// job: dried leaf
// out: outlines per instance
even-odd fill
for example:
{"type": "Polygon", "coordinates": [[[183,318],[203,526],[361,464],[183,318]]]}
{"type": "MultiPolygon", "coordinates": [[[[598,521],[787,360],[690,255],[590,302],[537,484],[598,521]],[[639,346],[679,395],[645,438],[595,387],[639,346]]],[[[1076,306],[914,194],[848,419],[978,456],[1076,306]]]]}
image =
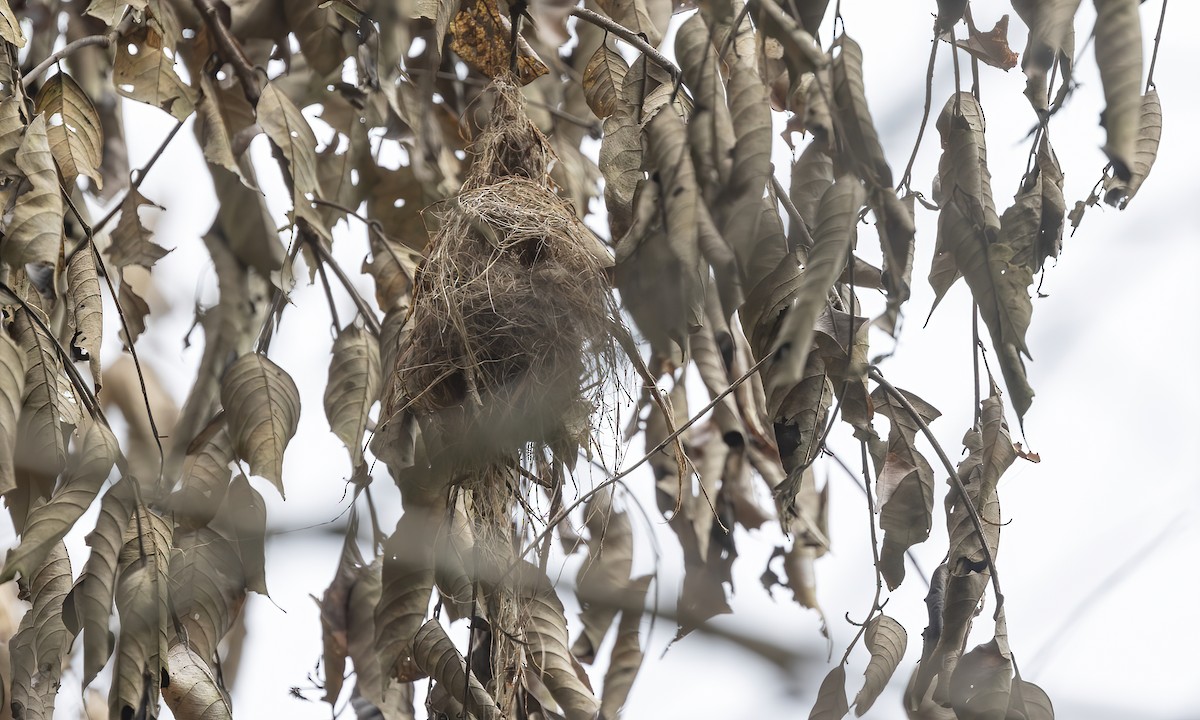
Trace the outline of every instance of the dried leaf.
{"type": "Polygon", "coordinates": [[[865,644],[871,653],[871,658],[865,672],[866,681],[854,701],[856,717],[860,717],[868,711],[888,683],[904,655],[907,644],[907,633],[901,624],[888,616],[880,614],[872,618],[866,627],[864,637],[865,644]]]}
{"type": "Polygon", "coordinates": [[[969,718],[973,720],[1004,720],[1008,715],[1012,685],[1013,666],[1011,658],[1001,651],[996,638],[986,643],[978,646],[964,655],[958,662],[950,683],[950,703],[959,718],[969,718]]]}
{"type": "MultiPolygon", "coordinates": [[[[888,418],[891,425],[886,448],[879,447],[875,458],[880,514],[880,527],[885,531],[880,556],[880,570],[891,590],[897,588],[905,577],[904,555],[908,548],[927,540],[931,528],[934,490],[932,468],[915,446],[919,426],[903,406],[881,387],[871,394],[876,412],[888,418]]],[[[927,426],[942,413],[912,393],[901,391],[927,426]]]]}
{"type": "Polygon", "coordinates": [[[820,685],[815,705],[810,713],[809,720],[839,720],[850,712],[845,690],[846,674],[844,664],[839,664],[829,672],[820,685]]]}
{"type": "Polygon", "coordinates": [[[170,252],[152,241],[153,233],[144,226],[139,215],[139,208],[145,206],[160,207],[143,196],[135,189],[131,189],[122,201],[120,217],[111,237],[112,241],[107,251],[111,265],[117,268],[123,268],[129,265],[137,265],[149,270],[160,259],[170,252]]]}
{"type": "Polygon", "coordinates": [[[992,30],[987,32],[982,32],[972,26],[966,40],[957,42],[957,47],[967,51],[970,55],[991,66],[1007,71],[1016,66],[1018,59],[1018,55],[1009,48],[1007,33],[1008,35],[1009,16],[1005,13],[997,23],[992,30]]]}
{"type": "Polygon", "coordinates": [[[126,527],[135,507],[135,490],[132,478],[126,476],[111,487],[102,498],[96,527],[85,539],[91,551],[82,573],[66,598],[64,605],[64,622],[73,636],[82,630],[84,635],[84,662],[83,685],[88,686],[106,663],[113,649],[114,638],[109,629],[109,620],[117,577],[119,558],[124,543],[126,527]]]}
{"type": "Polygon", "coordinates": [[[169,683],[162,685],[163,698],[175,717],[181,720],[232,720],[232,703],[207,663],[184,643],[176,643],[170,647],[167,656],[169,671],[169,683]]]}
{"type": "Polygon", "coordinates": [[[268,595],[266,582],[265,557],[266,510],[263,498],[250,484],[244,475],[238,474],[230,483],[220,517],[229,529],[232,541],[240,558],[246,588],[264,596],[268,595]]]}
{"type": "Polygon", "coordinates": [[[174,57],[168,46],[164,46],[164,38],[150,26],[136,29],[116,43],[117,51],[113,67],[113,83],[118,93],[131,99],[149,104],[164,110],[181,122],[193,113],[196,92],[192,87],[184,83],[174,70],[174,57]]]}
{"type": "Polygon", "coordinates": [[[31,572],[42,565],[46,555],[56,543],[60,542],[91,505],[117,459],[119,452],[117,441],[108,428],[102,422],[94,421],[81,434],[60,487],[47,503],[34,507],[25,523],[18,546],[8,551],[0,578],[0,583],[9,580],[19,573],[23,580],[29,581],[31,572]]]}
{"type": "Polygon", "coordinates": [[[760,199],[772,172],[771,157],[772,132],[770,107],[767,102],[767,92],[753,64],[753,58],[743,58],[732,64],[727,88],[729,109],[736,137],[731,172],[726,192],[728,198],[735,201],[748,198],[754,200],[760,199]]]}
{"type": "Polygon", "coordinates": [[[201,73],[199,77],[200,92],[196,105],[197,116],[195,130],[206,160],[233,173],[250,189],[257,189],[253,171],[249,166],[245,152],[251,140],[263,130],[256,122],[254,109],[245,98],[240,81],[231,79],[219,85],[206,73],[201,73]]]}
{"type": "Polygon", "coordinates": [[[0,329],[0,494],[6,495],[16,487],[16,481],[14,473],[14,457],[17,438],[18,419],[21,410],[27,371],[27,354],[9,336],[7,332],[0,329]]]}
{"type": "Polygon", "coordinates": [[[167,655],[172,621],[168,596],[168,571],[172,529],[170,523],[152,512],[139,508],[126,531],[125,544],[121,552],[115,599],[121,622],[121,631],[116,647],[112,689],[109,696],[111,717],[131,717],[138,714],[148,718],[157,718],[160,687],[164,678],[168,677],[167,655]]]}
{"type": "Polygon", "coordinates": [[[363,435],[366,429],[370,409],[379,400],[383,378],[378,339],[359,325],[351,324],[341,331],[334,343],[324,399],[325,414],[333,431],[343,442],[350,453],[352,467],[357,468],[362,462],[363,435]]]}
{"type": "Polygon", "coordinates": [[[414,508],[401,516],[393,533],[384,545],[380,598],[373,615],[376,630],[375,647],[384,677],[396,677],[402,681],[409,681],[420,676],[416,669],[432,674],[414,653],[414,640],[426,616],[434,582],[432,546],[428,539],[436,535],[437,523],[429,511],[414,508]]]}
{"type": "Polygon", "coordinates": [[[16,96],[11,96],[0,101],[0,172],[10,175],[18,175],[22,173],[15,163],[15,155],[21,143],[26,126],[23,116],[23,102],[21,98],[16,96]]]}
{"type": "Polygon", "coordinates": [[[1132,162],[1130,179],[1125,183],[1117,181],[1110,187],[1106,185],[1105,202],[1124,210],[1148,176],[1157,156],[1162,130],[1162,112],[1157,90],[1153,88],[1142,97],[1141,102],[1140,123],[1135,147],[1136,151],[1132,162]]]}
{"type": "MultiPolygon", "coordinates": [[[[370,232],[371,258],[363,262],[362,271],[371,274],[375,282],[375,296],[381,310],[388,313],[400,308],[407,308],[415,278],[422,256],[411,248],[380,232],[370,232]]],[[[384,365],[391,368],[392,364],[384,365]]]]}
{"type": "MultiPolygon", "coordinates": [[[[450,23],[449,30],[452,37],[450,48],[474,70],[490,78],[502,77],[509,74],[512,61],[512,21],[499,10],[496,0],[467,0],[462,8],[450,23]]],[[[515,73],[521,85],[525,85],[550,71],[545,65],[523,37],[518,34],[515,73]]]]}
{"type": "Polygon", "coordinates": [[[643,660],[643,650],[640,638],[640,629],[646,593],[653,576],[647,575],[629,581],[614,644],[610,656],[609,665],[604,678],[601,700],[600,717],[614,720],[619,717],[643,660]]]}
{"type": "Polygon", "coordinates": [[[63,602],[71,582],[71,567],[65,546],[59,541],[48,547],[48,553],[23,582],[27,586],[32,606],[22,618],[17,631],[10,640],[8,650],[11,657],[11,695],[8,699],[13,717],[31,720],[49,720],[53,719],[56,696],[63,668],[63,658],[68,654],[72,637],[63,623],[63,602]]]}
{"type": "Polygon", "coordinates": [[[88,361],[95,388],[99,390],[101,383],[100,351],[103,332],[102,303],[99,280],[93,250],[89,242],[68,261],[66,273],[70,303],[68,307],[68,327],[72,333],[70,348],[73,359],[84,359],[88,361]]]}
{"type": "Polygon", "coordinates": [[[118,291],[118,304],[123,308],[125,323],[119,333],[121,340],[126,347],[131,347],[145,330],[146,326],[146,319],[149,315],[151,309],[145,299],[140,296],[123,276],[118,291]]]}
{"type": "Polygon", "coordinates": [[[414,638],[414,661],[422,670],[444,687],[451,688],[454,697],[459,697],[463,687],[467,688],[469,696],[465,712],[481,720],[499,720],[502,716],[493,699],[473,675],[468,675],[465,661],[436,619],[430,619],[420,627],[414,638]]]}
{"type": "Polygon", "coordinates": [[[723,207],[716,204],[718,197],[729,182],[732,163],[732,150],[736,141],[723,81],[719,70],[720,64],[710,38],[710,28],[706,23],[702,13],[696,13],[681,25],[676,35],[675,50],[686,86],[695,94],[695,109],[689,118],[687,128],[691,155],[700,187],[706,203],[715,211],[723,211],[723,207]]]}
{"type": "MultiPolygon", "coordinates": [[[[40,311],[31,309],[17,314],[13,327],[16,344],[24,350],[27,368],[24,383],[24,400],[17,425],[16,466],[44,474],[52,478],[58,474],[67,462],[67,446],[62,425],[77,425],[81,420],[82,414],[55,348],[55,341],[44,333],[26,313],[40,311]]],[[[41,317],[43,327],[47,320],[41,317]]]]}
{"type": "Polygon", "coordinates": [[[1097,13],[1095,29],[1095,52],[1106,102],[1102,123],[1108,133],[1104,148],[1117,178],[1126,182],[1130,181],[1133,173],[1139,131],[1141,87],[1143,67],[1142,35],[1137,0],[1094,0],[1097,13]]]}
{"type": "Polygon", "coordinates": [[[1055,716],[1051,700],[1042,688],[1033,683],[1023,680],[1018,676],[1013,679],[1010,707],[1007,716],[1012,717],[1015,711],[1021,714],[1025,720],[1054,720],[1055,716]]]}
{"type": "Polygon", "coordinates": [[[11,266],[16,267],[37,262],[55,265],[61,249],[63,232],[63,205],[57,172],[50,148],[45,115],[40,113],[28,124],[15,157],[15,164],[27,179],[29,187],[18,195],[11,217],[4,229],[4,237],[0,245],[0,257],[11,266]]]}
{"type": "Polygon", "coordinates": [[[323,78],[341,67],[347,56],[343,40],[341,26],[337,11],[327,3],[283,3],[283,22],[295,35],[301,50],[311,67],[323,78]]]}
{"type": "Polygon", "coordinates": [[[858,180],[849,176],[842,176],[823,194],[818,212],[814,246],[810,252],[798,286],[791,296],[791,307],[783,319],[771,351],[776,359],[764,383],[770,408],[779,408],[786,396],[803,378],[805,363],[812,346],[814,325],[826,303],[829,290],[840,275],[855,241],[857,217],[866,196],[858,180]]]}
{"type": "Polygon", "coordinates": [[[102,185],[100,167],[104,143],[100,117],[88,96],[75,80],[60,71],[43,84],[34,101],[35,112],[46,115],[48,123],[47,132],[51,151],[66,183],[73,184],[78,177],[84,176],[91,178],[99,189],[102,185]]]}
{"type": "Polygon", "coordinates": [[[309,208],[309,195],[316,196],[322,194],[317,173],[316,138],[309,123],[297,107],[278,86],[278,82],[271,82],[264,87],[256,108],[258,123],[267,135],[281,150],[291,176],[293,191],[293,205],[297,213],[309,208]]]}
{"type": "Polygon", "coordinates": [[[598,118],[604,119],[613,114],[617,108],[619,94],[629,67],[623,57],[606,42],[599,46],[585,67],[582,82],[586,100],[589,107],[598,118]]]}
{"type": "Polygon", "coordinates": [[[216,656],[218,644],[229,630],[244,601],[246,583],[242,571],[242,563],[235,545],[212,529],[203,527],[196,530],[176,533],[174,539],[176,551],[172,553],[169,569],[170,590],[173,608],[183,628],[188,647],[206,667],[216,656]]]}
{"type": "Polygon", "coordinates": [[[643,36],[650,45],[657,47],[662,41],[672,14],[669,0],[598,0],[598,4],[606,15],[635,33],[643,36]]]}
{"type": "Polygon", "coordinates": [[[546,574],[532,564],[523,561],[513,572],[510,579],[517,601],[528,612],[525,628],[525,640],[530,664],[540,675],[542,681],[563,710],[566,720],[593,720],[600,708],[600,703],[577,673],[568,648],[568,635],[563,607],[546,574]]]}
{"type": "Polygon", "coordinates": [[[236,454],[248,463],[251,473],[271,480],[283,497],[283,457],[285,448],[297,430],[300,410],[300,398],[295,384],[286,372],[263,355],[250,353],[239,358],[227,368],[221,382],[221,399],[236,454]]]}
{"type": "Polygon", "coordinates": [[[583,629],[570,651],[582,662],[591,664],[604,637],[620,609],[613,599],[628,585],[633,559],[633,541],[632,528],[627,514],[614,508],[612,491],[595,494],[585,507],[584,514],[585,522],[589,530],[588,555],[577,576],[577,595],[582,607],[580,618],[583,629]]]}
{"type": "Polygon", "coordinates": [[[844,145],[853,160],[855,173],[872,189],[892,187],[892,173],[885,156],[866,99],[862,66],[863,58],[861,47],[847,35],[842,34],[833,46],[841,51],[832,61],[831,74],[836,111],[840,121],[839,126],[844,135],[844,145]]]}
{"type": "Polygon", "coordinates": [[[26,40],[21,30],[18,20],[14,15],[10,6],[8,0],[0,0],[0,38],[15,46],[19,49],[25,46],[26,40]]]}

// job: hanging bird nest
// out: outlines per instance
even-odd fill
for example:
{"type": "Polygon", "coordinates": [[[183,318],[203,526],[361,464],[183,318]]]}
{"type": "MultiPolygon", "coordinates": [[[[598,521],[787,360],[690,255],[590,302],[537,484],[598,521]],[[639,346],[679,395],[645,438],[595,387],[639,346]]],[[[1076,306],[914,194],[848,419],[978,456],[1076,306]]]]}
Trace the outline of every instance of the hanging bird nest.
{"type": "Polygon", "coordinates": [[[607,252],[553,188],[547,172],[554,156],[547,140],[526,117],[518,87],[497,80],[491,124],[474,143],[475,162],[461,193],[450,201],[416,282],[405,345],[397,361],[396,384],[402,401],[419,418],[427,444],[442,451],[453,450],[458,463],[490,462],[523,449],[528,443],[552,444],[562,439],[580,441],[593,406],[582,386],[598,387],[598,377],[610,363],[609,323],[613,317],[613,302],[604,274],[607,252]]]}

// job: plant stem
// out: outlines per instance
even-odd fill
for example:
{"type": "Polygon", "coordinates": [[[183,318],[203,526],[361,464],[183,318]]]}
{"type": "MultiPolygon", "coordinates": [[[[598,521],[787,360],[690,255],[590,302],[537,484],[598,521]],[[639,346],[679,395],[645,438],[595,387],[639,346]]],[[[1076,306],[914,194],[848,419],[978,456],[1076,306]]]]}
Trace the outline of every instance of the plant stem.
{"type": "Polygon", "coordinates": [[[654,47],[642,36],[605,16],[583,7],[577,7],[571,10],[571,15],[590,23],[615,35],[641,51],[651,60],[671,74],[673,80],[677,81],[681,74],[679,68],[654,47]]]}

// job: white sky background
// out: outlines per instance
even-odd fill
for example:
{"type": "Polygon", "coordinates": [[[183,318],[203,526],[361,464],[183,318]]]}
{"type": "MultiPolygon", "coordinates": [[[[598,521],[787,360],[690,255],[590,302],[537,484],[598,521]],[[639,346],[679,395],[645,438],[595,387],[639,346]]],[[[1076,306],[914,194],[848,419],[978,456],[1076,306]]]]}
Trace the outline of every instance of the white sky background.
{"type": "MultiPolygon", "coordinates": [[[[1029,378],[1038,395],[1026,420],[1026,445],[1042,454],[1040,466],[1018,460],[999,485],[1006,521],[998,560],[1011,642],[1025,677],[1047,690],[1063,718],[1200,719],[1195,652],[1200,632],[1190,613],[1200,586],[1190,569],[1200,548],[1200,486],[1191,456],[1197,434],[1200,285],[1200,232],[1191,215],[1199,194],[1195,62],[1190,31],[1200,19],[1195,2],[1171,3],[1155,77],[1165,111],[1162,146],[1153,173],[1127,211],[1091,207],[1057,263],[1050,262],[1029,335],[1029,378]]],[[[771,528],[737,535],[734,612],[716,624],[805,652],[811,661],[790,674],[725,641],[694,633],[663,654],[674,624],[660,619],[626,710],[625,718],[806,717],[827,665],[816,613],[800,609],[786,592],[771,599],[757,581],[780,534],[771,528]]],[[[344,518],[333,525],[276,536],[268,543],[268,583],[274,603],[254,595],[246,605],[248,637],[234,696],[236,717],[328,718],[329,710],[307,678],[321,654],[316,603],[336,568],[344,518]],[[312,703],[290,698],[291,686],[300,686],[312,703]]],[[[157,217],[157,241],[173,251],[154,268],[160,302],[137,349],[181,402],[200,356],[199,330],[190,349],[181,347],[196,303],[215,302],[215,277],[200,238],[216,213],[215,199],[188,122],[141,189],[168,210],[157,217]]],[[[287,504],[265,482],[253,481],[268,500],[270,528],[279,531],[329,522],[347,505],[348,454],[325,424],[322,401],[332,336],[322,289],[300,285],[269,353],[298,382],[304,407],[299,431],[286,453],[287,504]]],[[[907,320],[896,354],[882,366],[889,380],[934,404],[944,415],[931,426],[954,459],[972,418],[970,302],[964,283],[957,283],[926,329],[920,326],[933,297],[926,282],[935,234],[934,214],[918,208],[918,248],[907,320]]],[[[919,125],[934,3],[844,2],[846,30],[864,47],[868,100],[896,178],[902,174],[919,125]]],[[[829,462],[817,474],[832,483],[831,553],[817,564],[819,595],[833,634],[834,663],[855,632],[842,614],[861,620],[875,591],[863,495],[829,462]]],[[[983,66],[982,96],[997,209],[1010,205],[1030,147],[1025,135],[1036,119],[1023,96],[1024,75],[983,66]]],[[[1051,138],[1065,171],[1067,205],[1086,197],[1103,168],[1102,94],[1090,48],[1075,71],[1083,86],[1051,124],[1051,138]]],[[[905,662],[869,717],[903,718],[898,697],[919,654],[925,588],[912,571],[886,607],[911,632],[905,662]]],[[[650,529],[631,508],[636,533],[659,536],[663,601],[673,602],[682,563],[674,536],[656,514],[649,468],[630,479],[655,524],[650,529]]],[[[939,51],[929,128],[914,170],[914,188],[929,194],[940,151],[933,119],[954,88],[949,52],[939,51]]],[[[174,123],[165,113],[126,102],[131,167],[141,167],[174,123]]],[[[931,540],[915,549],[925,572],[931,572],[947,549],[941,505],[945,476],[935,463],[939,494],[931,540]]],[[[273,212],[282,226],[288,200],[260,137],[253,148],[273,212]]],[[[353,276],[367,251],[362,227],[339,225],[334,254],[353,276]]],[[[388,532],[400,511],[398,493],[380,465],[373,486],[388,532]]],[[[984,30],[1011,8],[1006,2],[976,0],[974,17],[984,30]]],[[[848,432],[838,428],[830,446],[854,468],[859,453],[848,432]]],[[[867,658],[861,649],[851,657],[847,694],[853,699],[867,658]]],[[[1151,0],[1141,10],[1148,53],[1161,3],[1151,0]]],[[[1084,2],[1076,23],[1079,48],[1091,27],[1094,10],[1084,2]]],[[[867,257],[878,250],[873,227],[862,226],[858,248],[867,257]]],[[[786,185],[791,152],[777,140],[775,164],[786,185]]],[[[970,644],[990,638],[991,597],[970,644]]],[[[1024,28],[1014,14],[1010,35],[1015,51],[1024,50],[1024,28]]],[[[355,312],[347,296],[334,287],[343,323],[355,312]]],[[[889,339],[873,335],[873,355],[891,348],[889,339]]],[[[358,288],[373,298],[371,279],[362,276],[358,288]]],[[[590,674],[597,688],[604,674],[601,661],[590,674]]],[[[651,566],[649,550],[637,557],[638,569],[651,566]]],[[[580,625],[567,603],[572,638],[580,625]]],[[[641,441],[623,453],[639,458],[641,441]]],[[[576,562],[562,576],[570,585],[576,562]]],[[[114,313],[105,331],[115,337],[114,313]]]]}

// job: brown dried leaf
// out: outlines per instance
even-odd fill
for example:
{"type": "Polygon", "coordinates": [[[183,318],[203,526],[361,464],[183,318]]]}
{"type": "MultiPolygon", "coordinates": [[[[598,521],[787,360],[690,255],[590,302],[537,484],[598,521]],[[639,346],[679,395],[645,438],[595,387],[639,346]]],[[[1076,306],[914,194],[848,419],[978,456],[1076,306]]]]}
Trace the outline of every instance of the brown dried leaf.
{"type": "Polygon", "coordinates": [[[643,650],[640,638],[640,629],[646,593],[653,576],[647,575],[629,581],[615,640],[611,653],[608,668],[604,677],[600,713],[600,718],[613,719],[619,718],[621,709],[624,705],[643,660],[643,650]]]}
{"type": "Polygon", "coordinates": [[[23,115],[23,99],[17,96],[11,96],[0,101],[0,172],[10,175],[18,175],[22,173],[15,163],[15,155],[20,144],[26,127],[23,115]]]}
{"type": "Polygon", "coordinates": [[[38,114],[28,125],[15,156],[15,164],[28,181],[28,187],[17,196],[11,218],[3,229],[4,237],[0,245],[0,257],[12,267],[38,262],[54,265],[58,259],[62,244],[63,228],[63,204],[57,171],[50,148],[45,114],[38,114]]]}
{"type": "Polygon", "coordinates": [[[53,546],[61,541],[91,505],[117,459],[119,452],[117,441],[108,428],[101,421],[90,422],[85,432],[78,433],[77,447],[71,457],[59,489],[47,502],[32,509],[22,531],[19,545],[8,551],[0,578],[0,583],[9,580],[19,573],[24,581],[28,581],[33,570],[40,567],[53,546]]]}
{"type": "MultiPolygon", "coordinates": [[[[449,30],[452,36],[450,48],[474,70],[490,78],[502,77],[509,74],[512,61],[512,21],[499,10],[496,0],[468,0],[450,23],[449,30]]],[[[515,73],[520,84],[524,85],[549,72],[549,68],[545,65],[523,37],[518,34],[515,73]]]]}
{"type": "Polygon", "coordinates": [[[230,79],[219,85],[206,73],[201,73],[199,77],[200,93],[196,104],[197,116],[195,130],[206,160],[235,174],[248,188],[257,189],[253,171],[249,166],[245,152],[250,142],[262,129],[257,125],[253,107],[248,103],[237,79],[230,79]]]}
{"type": "Polygon", "coordinates": [[[122,277],[118,291],[118,302],[124,312],[125,326],[119,331],[119,336],[126,347],[131,347],[145,330],[146,326],[146,319],[151,312],[147,301],[139,295],[125,277],[122,277]]]}
{"type": "Polygon", "coordinates": [[[103,333],[102,303],[98,273],[92,248],[89,243],[73,256],[67,264],[66,276],[70,303],[68,307],[68,328],[72,333],[69,349],[74,360],[88,360],[95,387],[98,391],[101,383],[100,349],[103,333]]]}
{"type": "Polygon", "coordinates": [[[193,113],[196,91],[182,81],[175,71],[173,53],[168,55],[169,47],[164,45],[164,37],[152,27],[146,26],[137,29],[117,42],[117,51],[113,67],[113,84],[118,93],[131,99],[149,104],[168,112],[181,122],[193,113]]]}
{"type": "Polygon", "coordinates": [[[13,717],[31,720],[52,720],[57,692],[63,668],[63,659],[69,652],[72,637],[64,625],[64,598],[70,587],[71,567],[65,546],[59,541],[48,547],[48,553],[23,583],[28,590],[32,606],[22,618],[17,631],[11,638],[8,648],[11,658],[11,693],[8,699],[13,717]]]}
{"type": "Polygon", "coordinates": [[[433,513],[423,509],[412,509],[402,515],[384,547],[380,597],[374,612],[374,624],[376,629],[375,648],[384,678],[395,677],[405,682],[421,677],[418,668],[425,673],[432,674],[414,653],[414,641],[426,616],[434,583],[433,550],[429,538],[436,536],[438,524],[433,513]]]}
{"type": "MultiPolygon", "coordinates": [[[[55,349],[55,341],[44,333],[26,313],[41,311],[31,308],[17,314],[13,325],[15,342],[24,350],[27,368],[24,383],[24,399],[17,426],[18,440],[16,445],[15,460],[17,466],[54,477],[62,470],[67,458],[67,447],[61,424],[76,425],[81,421],[82,413],[55,349]]],[[[43,326],[48,320],[44,317],[40,317],[43,326]]]]}
{"type": "Polygon", "coordinates": [[[210,528],[202,527],[193,531],[177,532],[174,539],[175,548],[170,561],[169,574],[171,599],[176,614],[184,630],[188,645],[206,665],[215,659],[218,644],[229,630],[244,601],[246,583],[242,571],[242,563],[235,545],[210,528]]]}
{"type": "Polygon", "coordinates": [[[481,720],[499,720],[503,716],[494,701],[472,673],[468,676],[465,661],[436,619],[430,619],[419,628],[414,638],[414,661],[420,669],[446,688],[451,689],[452,697],[459,697],[463,688],[468,688],[467,713],[481,720]]]}
{"type": "Polygon", "coordinates": [[[26,40],[21,30],[18,20],[14,15],[10,6],[8,0],[0,0],[0,38],[15,46],[19,49],[25,46],[26,40]]]}
{"type": "Polygon", "coordinates": [[[322,194],[317,173],[316,149],[317,141],[310,125],[299,109],[279,87],[277,82],[271,82],[264,87],[256,108],[258,123],[266,134],[281,150],[291,176],[293,189],[293,205],[297,213],[309,207],[309,195],[317,196],[322,194]]]}
{"type": "Polygon", "coordinates": [[[83,685],[88,686],[106,663],[112,651],[114,639],[109,629],[109,620],[117,577],[119,558],[124,543],[126,527],[135,507],[135,493],[134,480],[127,475],[111,487],[102,498],[96,526],[86,539],[91,552],[82,572],[64,602],[64,622],[73,636],[82,630],[84,635],[84,662],[83,685]]]}
{"type": "Polygon", "coordinates": [[[970,718],[974,720],[1004,720],[1008,715],[1012,685],[1013,666],[1011,658],[1002,649],[995,638],[987,643],[978,646],[964,655],[958,662],[950,682],[950,704],[959,718],[970,718]]]}
{"type": "Polygon", "coordinates": [[[866,681],[854,700],[856,717],[860,717],[868,711],[888,683],[905,652],[907,644],[907,633],[900,623],[888,616],[880,614],[875,616],[866,626],[864,637],[865,646],[871,651],[871,658],[865,672],[866,681]]]}
{"type": "Polygon", "coordinates": [[[598,0],[598,4],[605,14],[617,22],[645,38],[650,45],[657,47],[662,41],[672,14],[671,0],[598,0]]]}
{"type": "Polygon", "coordinates": [[[375,282],[375,295],[380,308],[385,314],[401,308],[407,308],[411,299],[411,291],[422,256],[411,248],[380,232],[370,232],[371,258],[363,262],[362,271],[371,274],[375,282]]]}
{"type": "Polygon", "coordinates": [[[237,456],[249,463],[250,473],[270,479],[283,497],[284,491],[282,472],[284,451],[297,429],[300,411],[300,397],[295,384],[286,372],[263,355],[251,352],[239,358],[227,368],[221,381],[221,401],[226,413],[226,419],[237,456]]]}
{"type": "Polygon", "coordinates": [[[304,3],[284,2],[282,6],[284,23],[295,35],[301,50],[311,67],[322,77],[327,76],[341,67],[347,56],[338,11],[328,3],[304,3]]]}
{"type": "Polygon", "coordinates": [[[831,76],[836,112],[839,117],[839,126],[844,136],[844,145],[853,160],[855,173],[872,189],[892,187],[892,172],[884,154],[866,99],[862,65],[863,59],[861,47],[847,35],[842,34],[833,46],[841,51],[832,61],[831,76]]]}
{"type": "Polygon", "coordinates": [[[116,648],[112,687],[109,699],[111,717],[130,717],[139,714],[151,719],[158,716],[160,686],[163,678],[168,677],[167,655],[172,626],[172,618],[169,605],[168,572],[172,530],[170,523],[152,512],[139,508],[126,529],[125,544],[121,552],[115,599],[121,622],[121,630],[116,648]]]}
{"type": "Polygon", "coordinates": [[[144,206],[160,207],[143,196],[135,189],[131,189],[122,201],[120,218],[111,236],[112,241],[107,251],[111,265],[117,268],[123,268],[129,265],[137,265],[149,269],[160,259],[170,252],[152,241],[153,233],[144,226],[139,215],[139,209],[144,206]]]}
{"type": "Polygon", "coordinates": [[[629,67],[623,57],[606,42],[599,46],[585,67],[582,82],[587,105],[599,119],[607,118],[614,113],[617,107],[619,94],[629,67]]]}
{"type": "Polygon", "coordinates": [[[845,688],[846,679],[845,664],[840,664],[829,672],[822,682],[819,689],[816,702],[809,716],[809,720],[841,720],[849,711],[845,688]]]}
{"type": "Polygon", "coordinates": [[[1118,179],[1127,182],[1132,178],[1139,129],[1141,88],[1143,65],[1142,34],[1137,0],[1095,0],[1097,15],[1095,30],[1095,53],[1100,72],[1107,107],[1102,116],[1102,124],[1108,132],[1104,150],[1113,166],[1114,173],[1118,179]]]}
{"type": "Polygon", "coordinates": [[[729,182],[732,163],[732,151],[736,140],[715,48],[710,40],[710,28],[706,23],[702,13],[696,13],[680,26],[675,38],[675,51],[686,86],[695,94],[695,108],[688,120],[687,128],[690,152],[700,187],[706,203],[714,212],[723,210],[716,202],[719,195],[729,182]]]}
{"type": "Polygon", "coordinates": [[[378,339],[365,329],[352,323],[342,330],[334,342],[324,401],[326,416],[334,433],[346,446],[350,454],[352,467],[357,468],[363,461],[363,436],[367,426],[370,408],[380,399],[383,376],[378,339]]]}
{"type": "Polygon", "coordinates": [[[35,111],[47,117],[50,149],[67,184],[73,184],[78,177],[85,176],[93,180],[98,188],[103,186],[100,168],[104,141],[100,117],[84,90],[67,74],[59,72],[43,84],[34,101],[35,111]]]}
{"type": "Polygon", "coordinates": [[[632,528],[627,513],[614,509],[612,491],[608,490],[594,496],[585,506],[584,517],[589,533],[587,558],[577,574],[577,595],[581,605],[580,621],[583,627],[581,632],[570,651],[582,662],[590,664],[620,608],[612,599],[628,585],[633,559],[633,541],[632,528]]]}
{"type": "Polygon", "coordinates": [[[970,55],[991,66],[1007,71],[1016,66],[1018,59],[1017,55],[1010,47],[1007,39],[1009,20],[1009,16],[1005,13],[990,32],[982,32],[972,26],[966,40],[957,42],[957,47],[967,51],[970,55]]]}
{"type": "Polygon", "coordinates": [[[17,437],[18,420],[21,410],[27,371],[27,354],[12,339],[5,330],[0,329],[0,494],[7,494],[17,486],[14,474],[14,456],[17,437]]]}
{"type": "Polygon", "coordinates": [[[209,665],[185,643],[174,643],[167,653],[169,683],[162,687],[163,698],[177,720],[232,720],[232,704],[209,665]]]}
{"type": "Polygon", "coordinates": [[[1139,128],[1135,147],[1136,151],[1130,168],[1131,176],[1128,182],[1114,181],[1110,187],[1106,182],[1105,203],[1125,209],[1148,176],[1157,156],[1162,130],[1162,112],[1157,90],[1153,88],[1142,97],[1139,128]]]}

